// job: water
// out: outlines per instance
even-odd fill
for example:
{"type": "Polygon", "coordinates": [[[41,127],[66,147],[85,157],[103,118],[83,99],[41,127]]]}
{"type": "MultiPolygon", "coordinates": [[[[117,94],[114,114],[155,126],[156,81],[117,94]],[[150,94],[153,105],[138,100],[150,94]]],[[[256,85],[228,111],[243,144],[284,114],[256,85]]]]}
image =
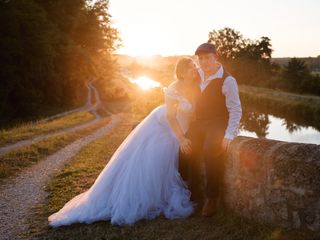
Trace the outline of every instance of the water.
{"type": "Polygon", "coordinates": [[[294,126],[294,129],[286,127],[286,119],[276,117],[272,115],[268,114],[267,116],[269,120],[267,125],[265,129],[265,136],[261,136],[261,129],[256,128],[256,130],[250,130],[240,129],[239,134],[241,136],[245,136],[257,138],[258,137],[264,137],[267,139],[271,139],[292,142],[307,143],[320,144],[320,131],[312,127],[305,127],[297,125],[294,126]]]}

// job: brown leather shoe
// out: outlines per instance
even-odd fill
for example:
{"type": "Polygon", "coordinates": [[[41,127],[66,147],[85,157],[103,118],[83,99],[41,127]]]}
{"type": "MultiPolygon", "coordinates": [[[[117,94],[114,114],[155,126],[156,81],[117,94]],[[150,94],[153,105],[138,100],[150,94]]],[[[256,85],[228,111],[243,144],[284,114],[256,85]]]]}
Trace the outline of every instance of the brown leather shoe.
{"type": "Polygon", "coordinates": [[[205,201],[204,205],[202,209],[202,216],[207,217],[209,217],[213,215],[217,212],[217,199],[213,199],[207,198],[205,201]]]}

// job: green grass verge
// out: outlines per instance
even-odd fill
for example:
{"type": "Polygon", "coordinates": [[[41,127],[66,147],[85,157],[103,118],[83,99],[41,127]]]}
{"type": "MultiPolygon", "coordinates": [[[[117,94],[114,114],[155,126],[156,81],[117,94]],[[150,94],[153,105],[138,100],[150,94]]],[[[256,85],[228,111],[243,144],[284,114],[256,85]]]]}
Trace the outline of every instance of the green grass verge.
{"type": "Polygon", "coordinates": [[[271,89],[267,88],[259,87],[248,86],[244,85],[240,85],[239,88],[240,93],[252,94],[258,97],[263,97],[272,100],[280,99],[282,101],[296,102],[296,104],[309,104],[307,105],[314,104],[319,105],[320,103],[320,96],[311,95],[307,94],[298,94],[271,89]]]}
{"type": "Polygon", "coordinates": [[[56,130],[64,129],[70,127],[92,120],[95,118],[93,114],[88,112],[77,112],[79,113],[74,113],[60,118],[47,121],[40,121],[34,124],[30,123],[22,124],[12,128],[8,129],[4,129],[0,130],[0,146],[2,146],[22,140],[27,139],[39,134],[44,134],[56,130]]]}
{"type": "Polygon", "coordinates": [[[104,119],[93,125],[77,131],[65,134],[56,136],[50,138],[12,151],[4,155],[0,156],[0,183],[5,179],[9,177],[14,174],[18,174],[22,169],[26,168],[52,154],[62,148],[78,139],[87,135],[108,123],[111,119],[108,117],[104,119]]]}
{"type": "Polygon", "coordinates": [[[94,182],[96,178],[105,166],[115,150],[127,135],[131,129],[131,124],[124,125],[120,124],[103,137],[86,146],[65,167],[61,172],[54,177],[47,188],[49,194],[47,205],[38,207],[34,212],[35,216],[30,217],[30,222],[33,227],[30,231],[28,237],[32,237],[37,239],[75,239],[79,240],[86,239],[149,239],[220,239],[228,240],[235,239],[248,239],[252,240],[257,239],[311,239],[306,233],[298,232],[288,232],[278,228],[272,228],[237,216],[231,213],[220,214],[210,218],[204,218],[196,216],[187,219],[173,220],[168,220],[163,217],[159,217],[154,220],[148,221],[140,221],[132,226],[119,227],[111,225],[109,221],[100,221],[89,225],[83,224],[75,224],[54,229],[48,227],[47,217],[51,214],[57,211],[68,201],[72,198],[88,189],[94,182]]]}

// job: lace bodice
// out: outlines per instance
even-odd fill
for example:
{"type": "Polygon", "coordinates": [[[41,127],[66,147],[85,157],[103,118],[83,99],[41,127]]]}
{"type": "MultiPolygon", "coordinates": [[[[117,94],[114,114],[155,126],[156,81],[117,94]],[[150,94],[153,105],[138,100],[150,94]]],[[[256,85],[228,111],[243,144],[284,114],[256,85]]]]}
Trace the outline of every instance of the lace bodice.
{"type": "Polygon", "coordinates": [[[166,88],[164,90],[165,100],[167,105],[168,101],[169,100],[173,100],[177,101],[176,108],[177,106],[177,119],[183,131],[186,132],[188,128],[189,124],[189,123],[194,112],[194,108],[191,102],[178,91],[176,87],[176,83],[173,83],[166,88]]]}

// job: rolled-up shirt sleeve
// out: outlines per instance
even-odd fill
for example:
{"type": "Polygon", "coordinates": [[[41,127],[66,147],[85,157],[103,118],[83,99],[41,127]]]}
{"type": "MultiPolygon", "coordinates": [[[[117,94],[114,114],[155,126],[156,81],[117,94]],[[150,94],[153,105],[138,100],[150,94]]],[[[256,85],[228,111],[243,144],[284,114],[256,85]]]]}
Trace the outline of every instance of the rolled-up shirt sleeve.
{"type": "Polygon", "coordinates": [[[227,128],[225,132],[224,138],[228,139],[233,140],[238,134],[239,127],[242,114],[242,109],[240,100],[239,95],[238,86],[236,80],[232,77],[230,76],[225,79],[222,89],[222,91],[226,98],[226,106],[229,113],[229,117],[228,124],[227,128]]]}

